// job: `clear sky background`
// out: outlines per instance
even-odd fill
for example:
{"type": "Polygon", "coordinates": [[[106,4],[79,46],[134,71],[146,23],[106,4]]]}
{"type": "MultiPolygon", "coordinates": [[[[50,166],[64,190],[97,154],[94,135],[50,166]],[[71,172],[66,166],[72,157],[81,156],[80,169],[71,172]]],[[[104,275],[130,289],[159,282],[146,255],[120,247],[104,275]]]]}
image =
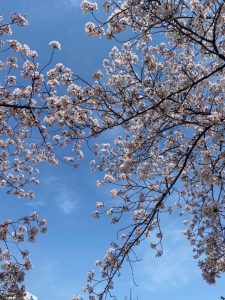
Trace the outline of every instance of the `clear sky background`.
{"type": "MultiPolygon", "coordinates": [[[[94,265],[95,261],[103,256],[111,240],[116,240],[116,227],[110,224],[109,220],[105,219],[96,220],[91,217],[91,213],[95,208],[96,201],[111,199],[106,190],[96,189],[96,179],[103,175],[95,174],[89,170],[89,155],[87,155],[79,169],[75,170],[65,165],[53,167],[42,164],[40,178],[41,184],[36,191],[36,199],[32,201],[17,199],[2,193],[0,195],[1,208],[0,213],[0,219],[9,218],[15,219],[36,210],[43,216],[47,218],[49,231],[44,235],[39,237],[36,243],[30,247],[33,269],[27,274],[26,283],[30,292],[37,296],[39,300],[70,300],[73,294],[81,293],[81,287],[86,283],[86,271],[94,265]]],[[[87,78],[97,69],[101,68],[102,60],[106,57],[114,42],[91,38],[84,34],[84,25],[91,17],[85,16],[80,12],[80,0],[1,0],[0,13],[7,17],[12,11],[20,12],[26,15],[29,21],[29,26],[23,29],[16,30],[14,37],[23,43],[27,43],[39,53],[39,61],[44,63],[50,55],[51,49],[48,45],[50,40],[59,40],[63,48],[56,55],[54,60],[72,68],[75,72],[87,78]]],[[[126,265],[119,279],[114,293],[118,300],[124,300],[131,287],[133,296],[138,296],[140,300],[219,300],[221,295],[225,296],[225,290],[224,277],[219,280],[216,285],[209,286],[202,280],[201,275],[192,256],[192,252],[189,245],[180,233],[183,229],[181,220],[174,216],[163,221],[166,234],[164,242],[164,257],[156,259],[149,248],[150,241],[147,241],[137,249],[138,257],[144,259],[134,265],[135,279],[138,286],[133,285],[130,269],[126,265]]],[[[89,297],[84,295],[84,300],[89,297]]]]}

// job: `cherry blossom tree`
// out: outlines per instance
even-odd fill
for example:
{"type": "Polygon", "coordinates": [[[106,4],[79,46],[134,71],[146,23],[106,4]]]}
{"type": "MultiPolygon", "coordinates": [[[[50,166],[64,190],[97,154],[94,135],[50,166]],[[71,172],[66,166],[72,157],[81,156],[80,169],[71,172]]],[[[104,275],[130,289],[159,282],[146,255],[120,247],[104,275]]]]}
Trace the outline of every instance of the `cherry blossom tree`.
{"type": "Polygon", "coordinates": [[[89,295],[89,299],[106,299],[111,293],[115,276],[120,275],[121,268],[125,261],[131,262],[137,259],[133,249],[148,237],[157,257],[163,254],[162,242],[163,232],[160,223],[162,214],[171,214],[178,210],[187,228],[184,233],[192,247],[203,277],[209,284],[213,284],[225,268],[224,182],[225,178],[224,165],[225,146],[224,141],[225,110],[224,97],[225,51],[225,2],[218,0],[142,0],[106,1],[103,5],[106,17],[104,21],[99,20],[97,15],[98,5],[85,0],[82,4],[82,11],[93,15],[95,23],[87,22],[85,29],[88,35],[103,38],[114,39],[118,46],[112,48],[108,59],[103,61],[104,70],[99,70],[93,75],[95,80],[92,85],[86,85],[74,100],[77,105],[93,113],[84,120],[90,129],[89,135],[97,138],[103,133],[117,128],[118,135],[113,141],[109,138],[108,143],[95,145],[96,160],[91,162],[93,168],[106,174],[97,182],[97,186],[112,185],[111,194],[115,201],[113,206],[109,206],[103,202],[97,202],[93,217],[98,218],[103,214],[107,214],[113,223],[127,220],[127,227],[120,231],[120,239],[112,243],[102,260],[95,261],[100,270],[101,278],[96,278],[94,270],[88,270],[88,282],[84,289],[89,295]]]}
{"type": "MultiPolygon", "coordinates": [[[[46,70],[51,64],[56,49],[60,49],[60,44],[56,41],[49,42],[52,49],[49,61],[41,68],[37,61],[37,52],[30,49],[29,46],[11,38],[13,26],[17,25],[22,27],[29,24],[22,14],[13,13],[9,21],[1,19],[0,28],[0,52],[1,56],[0,67],[1,76],[0,87],[0,187],[8,193],[18,197],[31,199],[35,196],[33,191],[29,189],[31,184],[40,184],[35,175],[39,173],[35,166],[42,161],[56,164],[57,160],[53,151],[54,146],[61,145],[71,138],[64,131],[59,139],[56,130],[50,140],[44,123],[50,124],[51,108],[53,101],[57,101],[66,107],[67,99],[57,100],[55,86],[59,84],[64,85],[71,81],[72,71],[58,63],[53,70],[46,70]],[[53,79],[53,72],[58,74],[58,81],[53,79]],[[50,97],[54,94],[54,100],[50,97]]],[[[29,252],[20,244],[34,242],[38,233],[44,233],[47,229],[45,219],[40,219],[36,211],[28,216],[22,217],[15,221],[7,219],[0,223],[0,299],[9,300],[14,299],[18,300],[23,299],[26,294],[26,289],[23,283],[25,272],[31,268],[31,262],[29,258],[29,252]]],[[[64,159],[71,163],[68,157],[64,159]]],[[[58,130],[62,126],[58,124],[58,130]]],[[[63,110],[59,109],[62,114],[63,110]]]]}
{"type": "MultiPolygon", "coordinates": [[[[37,61],[37,52],[11,38],[13,25],[26,26],[28,21],[21,15],[13,13],[9,22],[1,21],[0,28],[1,41],[0,132],[0,185],[8,192],[20,198],[34,198],[34,192],[30,190],[30,184],[39,184],[37,166],[41,161],[56,165],[60,159],[76,168],[83,157],[82,144],[87,141],[95,156],[91,163],[92,168],[105,174],[97,182],[98,187],[110,184],[115,206],[98,201],[93,216],[98,219],[102,214],[108,215],[112,223],[127,222],[127,226],[120,231],[120,239],[112,243],[102,259],[95,262],[102,278],[97,278],[93,270],[88,271],[88,282],[84,289],[89,295],[90,300],[107,298],[111,294],[114,278],[119,275],[124,262],[136,260],[135,247],[148,237],[157,257],[163,254],[163,232],[160,222],[162,214],[171,215],[178,210],[187,228],[184,233],[190,242],[204,279],[211,284],[225,271],[224,184],[224,161],[225,157],[224,136],[225,113],[224,98],[225,51],[225,5],[223,0],[126,0],[122,1],[107,1],[103,5],[107,21],[97,20],[97,4],[83,0],[82,11],[93,15],[95,23],[87,22],[85,29],[88,35],[113,39],[118,47],[113,47],[103,65],[104,69],[95,71],[93,83],[89,83],[61,64],[51,66],[55,51],[61,48],[57,41],[50,42],[52,52],[46,65],[40,66],[37,61]],[[101,135],[110,130],[119,133],[114,140],[109,136],[108,143],[101,143],[101,135]],[[68,148],[68,156],[59,159],[60,148],[68,148]]],[[[43,233],[46,229],[45,220],[40,220],[35,213],[16,222],[8,220],[0,224],[0,239],[3,246],[0,256],[1,298],[20,297],[26,291],[22,284],[25,271],[31,267],[27,252],[21,248],[20,243],[27,240],[32,242],[40,229],[43,233]],[[23,259],[17,258],[14,249],[10,250],[12,240],[23,259]]]]}

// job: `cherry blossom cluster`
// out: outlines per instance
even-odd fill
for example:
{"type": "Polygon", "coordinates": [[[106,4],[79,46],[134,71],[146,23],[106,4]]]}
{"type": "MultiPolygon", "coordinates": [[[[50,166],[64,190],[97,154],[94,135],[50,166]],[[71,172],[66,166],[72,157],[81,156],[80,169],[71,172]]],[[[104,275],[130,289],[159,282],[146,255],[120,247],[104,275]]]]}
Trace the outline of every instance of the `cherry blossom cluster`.
{"type": "Polygon", "coordinates": [[[22,248],[21,244],[29,242],[33,243],[35,241],[36,237],[39,232],[45,233],[47,229],[45,219],[39,219],[39,215],[35,212],[28,216],[20,219],[16,221],[6,220],[0,224],[0,242],[1,246],[0,251],[0,298],[3,299],[22,299],[26,292],[25,285],[23,284],[25,272],[32,268],[31,262],[29,258],[29,251],[22,248]]]}
{"type": "Polygon", "coordinates": [[[82,8],[83,13],[92,12],[98,10],[98,6],[96,2],[94,3],[95,2],[91,2],[84,0],[86,1],[83,1],[81,5],[81,10],[82,8]]]}

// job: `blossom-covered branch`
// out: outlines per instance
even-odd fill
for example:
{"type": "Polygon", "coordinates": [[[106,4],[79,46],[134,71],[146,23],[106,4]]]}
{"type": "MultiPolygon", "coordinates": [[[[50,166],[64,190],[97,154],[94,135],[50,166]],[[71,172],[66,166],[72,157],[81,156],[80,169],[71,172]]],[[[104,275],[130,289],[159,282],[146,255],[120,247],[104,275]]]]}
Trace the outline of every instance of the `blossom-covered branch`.
{"type": "Polygon", "coordinates": [[[92,161],[92,167],[105,173],[104,178],[96,183],[101,187],[107,183],[113,186],[111,193],[113,197],[118,199],[118,204],[109,207],[103,201],[97,203],[97,210],[92,213],[98,219],[104,212],[110,217],[113,223],[117,223],[126,215],[133,216],[133,221],[122,231],[120,241],[113,243],[103,259],[96,262],[100,269],[101,279],[96,278],[93,270],[88,272],[88,283],[83,289],[89,293],[89,299],[105,299],[113,287],[113,278],[119,274],[124,260],[132,261],[134,247],[147,237],[151,237],[151,246],[158,256],[162,255],[162,243],[163,233],[160,226],[160,215],[166,212],[170,214],[175,210],[179,210],[187,229],[184,233],[190,242],[204,279],[209,283],[214,283],[217,277],[225,271],[224,236],[225,225],[224,220],[225,209],[224,204],[224,120],[225,113],[224,100],[225,48],[224,34],[225,6],[224,1],[206,0],[128,0],[124,1],[106,1],[103,6],[108,17],[106,21],[99,21],[97,14],[98,7],[96,3],[83,1],[82,8],[85,13],[90,12],[94,17],[95,23],[87,23],[86,32],[92,36],[112,38],[120,42],[117,47],[113,47],[108,58],[103,63],[105,71],[99,70],[94,74],[95,82],[84,87],[80,105],[90,110],[92,114],[88,120],[90,135],[96,137],[104,131],[119,127],[119,134],[113,141],[95,146],[96,161],[92,161]]]}
{"type": "Polygon", "coordinates": [[[30,215],[31,216],[24,217],[16,221],[6,220],[0,224],[0,242],[1,246],[0,251],[0,298],[5,300],[10,299],[22,299],[25,294],[26,290],[24,284],[23,284],[25,273],[28,270],[32,268],[31,262],[29,258],[29,252],[21,247],[21,243],[29,242],[33,243],[35,240],[38,232],[44,233],[47,229],[45,219],[39,219],[38,214],[35,212],[30,215]]]}

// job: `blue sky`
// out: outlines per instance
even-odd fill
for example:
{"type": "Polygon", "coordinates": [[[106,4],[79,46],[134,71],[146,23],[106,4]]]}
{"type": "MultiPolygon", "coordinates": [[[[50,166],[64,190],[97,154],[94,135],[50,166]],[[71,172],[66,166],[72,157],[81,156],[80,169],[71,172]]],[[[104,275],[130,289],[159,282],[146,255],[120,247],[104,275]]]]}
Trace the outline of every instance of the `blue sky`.
{"type": "MultiPolygon", "coordinates": [[[[109,244],[116,236],[116,228],[110,225],[108,220],[103,218],[97,221],[91,217],[91,211],[94,210],[96,201],[111,199],[106,190],[97,189],[95,182],[98,176],[89,170],[89,156],[84,160],[79,169],[75,170],[67,166],[63,165],[52,167],[45,165],[41,166],[40,180],[41,184],[36,191],[36,197],[34,201],[23,200],[14,198],[2,193],[0,195],[1,208],[0,215],[1,219],[8,218],[15,218],[25,215],[34,210],[38,210],[41,215],[47,218],[49,231],[44,235],[39,237],[36,243],[30,247],[33,268],[27,275],[26,283],[30,292],[37,296],[39,300],[69,300],[73,294],[80,293],[86,279],[86,271],[94,265],[95,260],[102,257],[109,244]]],[[[70,67],[76,72],[87,78],[97,69],[101,67],[102,60],[106,57],[114,42],[90,38],[84,34],[84,24],[89,20],[89,16],[84,16],[80,10],[80,0],[1,0],[1,13],[5,16],[14,11],[24,13],[29,20],[30,25],[22,30],[16,30],[14,38],[27,43],[39,52],[39,61],[44,62],[49,56],[51,50],[47,43],[52,40],[59,40],[62,46],[62,51],[58,52],[55,58],[55,62],[61,62],[70,67]]],[[[118,300],[123,300],[132,286],[133,295],[139,296],[139,300],[202,300],[219,300],[221,295],[225,296],[224,277],[218,281],[216,285],[210,286],[203,282],[201,275],[192,256],[191,248],[180,234],[182,228],[181,221],[175,217],[163,221],[166,233],[164,244],[164,257],[157,259],[153,257],[148,240],[137,249],[138,257],[144,259],[134,265],[136,286],[132,282],[132,277],[129,269],[126,265],[117,283],[115,293],[118,300]]]]}

